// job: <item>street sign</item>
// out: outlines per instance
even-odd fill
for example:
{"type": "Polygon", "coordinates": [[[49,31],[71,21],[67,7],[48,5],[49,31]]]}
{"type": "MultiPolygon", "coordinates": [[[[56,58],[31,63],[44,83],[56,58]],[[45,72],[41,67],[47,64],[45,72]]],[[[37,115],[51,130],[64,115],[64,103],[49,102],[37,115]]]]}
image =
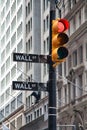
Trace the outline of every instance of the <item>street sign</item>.
{"type": "Polygon", "coordinates": [[[12,84],[13,90],[23,90],[36,91],[47,91],[47,88],[46,83],[42,83],[32,82],[27,82],[17,81],[13,81],[12,84]]]}
{"type": "Polygon", "coordinates": [[[48,63],[49,62],[50,56],[48,55],[41,55],[33,54],[19,53],[13,53],[13,61],[25,62],[29,62],[40,63],[48,63]]]}

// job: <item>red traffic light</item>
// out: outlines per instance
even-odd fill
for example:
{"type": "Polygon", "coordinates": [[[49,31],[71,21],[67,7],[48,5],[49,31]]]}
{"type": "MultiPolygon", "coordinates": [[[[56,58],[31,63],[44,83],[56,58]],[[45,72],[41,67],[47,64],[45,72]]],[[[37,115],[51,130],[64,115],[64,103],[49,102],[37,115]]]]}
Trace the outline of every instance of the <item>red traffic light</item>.
{"type": "Polygon", "coordinates": [[[59,33],[63,32],[68,29],[70,25],[69,26],[69,22],[65,19],[55,19],[57,20],[53,20],[53,31],[52,29],[53,33],[59,33]]]}
{"type": "Polygon", "coordinates": [[[64,27],[64,30],[62,32],[68,29],[70,25],[68,21],[65,19],[61,19],[60,18],[59,23],[62,23],[64,27]]]}

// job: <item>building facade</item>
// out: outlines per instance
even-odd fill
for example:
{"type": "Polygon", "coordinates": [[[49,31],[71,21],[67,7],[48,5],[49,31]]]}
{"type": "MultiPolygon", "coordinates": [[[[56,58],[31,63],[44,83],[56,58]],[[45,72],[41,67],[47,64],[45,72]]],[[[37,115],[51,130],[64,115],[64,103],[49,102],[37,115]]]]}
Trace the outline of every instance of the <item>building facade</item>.
{"type": "MultiPolygon", "coordinates": [[[[41,7],[42,1],[38,0],[38,2],[33,0],[12,0],[14,1],[8,0],[0,1],[0,2],[1,7],[0,14],[2,21],[0,27],[1,32],[2,36],[0,38],[0,49],[1,47],[0,55],[1,57],[0,62],[1,60],[0,69],[1,73],[0,77],[0,85],[1,83],[0,91],[1,89],[0,98],[0,121],[1,125],[0,129],[2,126],[2,122],[4,122],[9,128],[13,130],[18,129],[25,124],[30,122],[47,112],[47,104],[48,106],[47,99],[47,92],[44,92],[40,93],[41,103],[37,105],[36,106],[36,101],[35,97],[31,96],[32,92],[30,91],[16,91],[12,89],[12,81],[24,81],[28,82],[29,81],[34,82],[38,82],[45,81],[43,76],[41,74],[41,68],[43,68],[42,74],[44,73],[45,76],[47,76],[47,69],[45,73],[45,64],[44,66],[37,63],[38,64],[32,63],[28,63],[14,62],[13,59],[13,54],[14,52],[19,53],[38,54],[42,54],[44,52],[45,48],[41,51],[42,46],[41,47],[41,43],[43,43],[43,39],[42,40],[41,35],[43,35],[43,32],[41,32],[41,21],[42,13],[41,11],[43,7],[42,5],[41,7]]],[[[48,2],[46,2],[44,6],[46,6],[47,9],[48,7],[48,2]]],[[[47,45],[48,43],[48,37],[47,40],[47,45]]],[[[34,93],[38,94],[38,92],[34,93]]],[[[44,46],[46,45],[42,44],[44,46]]],[[[46,67],[47,68],[47,64],[46,67]]]]}
{"type": "MultiPolygon", "coordinates": [[[[68,32],[69,38],[70,38],[67,46],[69,51],[69,55],[65,63],[59,65],[58,70],[58,79],[59,77],[58,84],[58,114],[58,124],[65,125],[73,125],[73,124],[80,127],[80,128],[82,127],[85,129],[87,129],[86,124],[87,124],[86,119],[87,121],[87,112],[86,114],[87,109],[86,105],[87,99],[86,101],[87,92],[86,88],[87,84],[86,80],[87,78],[86,74],[87,68],[86,66],[87,62],[87,39],[86,40],[87,32],[87,11],[86,13],[87,7],[87,1],[75,0],[71,1],[67,0],[62,2],[62,5],[60,5],[61,15],[61,17],[68,19],[70,23],[70,28],[68,32]]],[[[70,127],[67,126],[62,129],[68,129],[70,130],[70,127]]]]}
{"type": "Polygon", "coordinates": [[[0,21],[1,19],[0,26],[0,30],[1,34],[0,41],[0,73],[1,71],[0,76],[0,122],[2,127],[2,122],[3,122],[10,127],[9,128],[13,130],[18,129],[19,129],[24,122],[23,120],[23,116],[24,104],[23,105],[24,99],[24,93],[21,91],[14,91],[12,88],[12,81],[22,81],[24,80],[24,76],[23,72],[25,71],[25,64],[16,62],[13,62],[13,52],[24,52],[26,51],[25,41],[25,34],[26,30],[25,21],[25,11],[26,13],[25,6],[25,1],[23,0],[12,0],[14,1],[8,0],[0,0],[0,21]]]}

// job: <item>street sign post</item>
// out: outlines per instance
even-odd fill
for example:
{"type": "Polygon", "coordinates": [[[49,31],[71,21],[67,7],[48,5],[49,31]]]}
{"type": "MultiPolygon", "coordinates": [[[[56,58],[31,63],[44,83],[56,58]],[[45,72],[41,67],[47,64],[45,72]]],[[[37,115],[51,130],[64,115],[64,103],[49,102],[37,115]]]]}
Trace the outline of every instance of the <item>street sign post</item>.
{"type": "Polygon", "coordinates": [[[26,62],[40,63],[49,63],[50,59],[50,56],[48,55],[43,55],[33,54],[19,53],[13,53],[13,61],[26,62]]]}
{"type": "Polygon", "coordinates": [[[47,87],[46,83],[42,83],[32,82],[27,82],[17,81],[13,81],[12,84],[13,90],[23,90],[36,91],[47,91],[47,87]]]}

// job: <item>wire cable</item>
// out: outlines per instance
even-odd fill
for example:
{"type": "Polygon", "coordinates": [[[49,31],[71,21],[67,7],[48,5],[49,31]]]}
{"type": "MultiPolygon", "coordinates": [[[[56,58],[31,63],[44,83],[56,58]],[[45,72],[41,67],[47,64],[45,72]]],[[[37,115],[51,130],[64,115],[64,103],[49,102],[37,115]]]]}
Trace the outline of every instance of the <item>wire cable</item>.
{"type": "MultiPolygon", "coordinates": [[[[83,88],[79,86],[74,83],[67,78],[62,76],[58,74],[58,76],[66,81],[67,80],[71,85],[72,83],[72,87],[74,87],[74,86],[78,88],[83,91],[87,92],[86,90],[82,89],[83,88]]],[[[18,68],[16,66],[15,68],[21,72],[26,76],[29,77],[29,75],[28,75],[18,68]]],[[[30,79],[33,81],[38,82],[34,79],[30,79]]],[[[56,71],[56,75],[58,72],[59,71],[56,71]]],[[[55,79],[51,79],[49,80],[53,80],[55,79]]],[[[52,73],[51,71],[50,74],[52,73]]]]}

